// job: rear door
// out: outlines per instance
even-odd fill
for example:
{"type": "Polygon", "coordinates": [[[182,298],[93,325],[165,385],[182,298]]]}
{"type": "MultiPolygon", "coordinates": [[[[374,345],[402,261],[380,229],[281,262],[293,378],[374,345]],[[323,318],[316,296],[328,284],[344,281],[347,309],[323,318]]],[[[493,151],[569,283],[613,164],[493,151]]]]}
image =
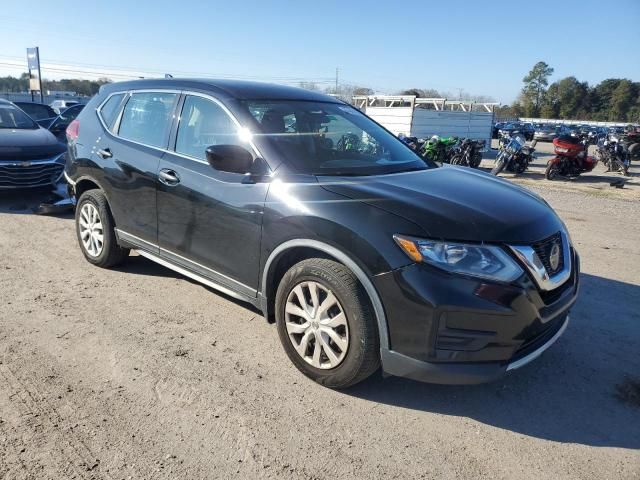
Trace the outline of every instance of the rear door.
{"type": "MultiPolygon", "coordinates": [[[[110,128],[113,135],[106,135],[99,138],[95,150],[96,160],[103,163],[103,170],[107,171],[105,178],[110,184],[108,188],[110,193],[109,201],[117,226],[119,236],[133,244],[157,253],[157,226],[156,189],[158,165],[167,148],[170,127],[179,95],[178,91],[135,91],[126,94],[124,107],[110,128]]],[[[108,117],[108,110],[112,107],[107,100],[100,109],[101,118],[108,117]]]]}
{"type": "Polygon", "coordinates": [[[162,175],[158,183],[158,236],[160,254],[174,263],[190,269],[226,287],[253,297],[257,291],[262,219],[268,183],[248,183],[246,175],[216,171],[206,162],[205,149],[210,145],[229,144],[240,145],[252,151],[252,146],[241,140],[238,135],[239,125],[222,103],[211,97],[186,93],[179,109],[180,113],[173,145],[160,161],[158,172],[162,175]]]}

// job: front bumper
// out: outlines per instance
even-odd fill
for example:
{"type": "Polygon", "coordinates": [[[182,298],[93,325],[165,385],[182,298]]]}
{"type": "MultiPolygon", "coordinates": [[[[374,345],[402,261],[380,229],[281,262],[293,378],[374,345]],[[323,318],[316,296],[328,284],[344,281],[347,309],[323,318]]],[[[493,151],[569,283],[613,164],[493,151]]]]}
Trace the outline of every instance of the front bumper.
{"type": "Polygon", "coordinates": [[[31,188],[41,187],[54,185],[62,179],[64,167],[65,157],[64,153],[49,158],[33,160],[0,160],[0,190],[31,188]]]}
{"type": "Polygon", "coordinates": [[[579,257],[572,248],[572,270],[568,280],[552,291],[541,292],[527,273],[512,285],[485,282],[481,280],[447,274],[424,265],[413,265],[374,277],[376,286],[382,297],[389,329],[390,348],[380,351],[384,373],[432,383],[451,384],[471,384],[487,382],[496,379],[508,371],[519,368],[534,360],[555,342],[567,328],[569,310],[577,298],[579,278],[579,257]]]}

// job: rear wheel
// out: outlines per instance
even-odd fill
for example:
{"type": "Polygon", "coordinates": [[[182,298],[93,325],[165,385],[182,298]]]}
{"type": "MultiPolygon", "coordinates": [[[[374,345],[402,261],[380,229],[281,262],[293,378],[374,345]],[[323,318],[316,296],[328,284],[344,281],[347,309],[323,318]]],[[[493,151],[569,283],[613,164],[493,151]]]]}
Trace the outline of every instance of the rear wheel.
{"type": "Polygon", "coordinates": [[[364,380],[379,368],[379,342],[375,318],[366,292],[353,273],[343,265],[329,259],[313,258],[299,262],[286,273],[279,284],[276,296],[276,323],[281,342],[289,358],[299,370],[314,381],[331,388],[345,388],[364,380]]]}
{"type": "Polygon", "coordinates": [[[114,266],[122,262],[129,254],[129,250],[119,246],[116,238],[113,219],[104,193],[99,190],[88,190],[81,195],[78,201],[75,218],[77,236],[80,247],[87,261],[95,265],[106,268],[114,266]]]}
{"type": "Polygon", "coordinates": [[[473,168],[477,168],[480,166],[482,159],[482,154],[479,152],[475,152],[472,158],[471,167],[473,168]]]}

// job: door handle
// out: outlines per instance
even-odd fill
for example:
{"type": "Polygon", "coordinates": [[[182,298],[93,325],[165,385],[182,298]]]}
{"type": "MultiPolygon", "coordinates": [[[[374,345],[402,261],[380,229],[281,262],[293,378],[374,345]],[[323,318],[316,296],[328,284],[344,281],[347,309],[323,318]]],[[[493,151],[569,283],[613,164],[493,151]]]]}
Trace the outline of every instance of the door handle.
{"type": "Polygon", "coordinates": [[[113,155],[110,149],[108,148],[104,148],[106,149],[99,149],[97,152],[97,153],[102,159],[111,158],[113,155]]]}
{"type": "Polygon", "coordinates": [[[174,171],[170,169],[161,169],[159,172],[159,180],[166,185],[171,186],[177,185],[180,181],[178,174],[174,171]]]}

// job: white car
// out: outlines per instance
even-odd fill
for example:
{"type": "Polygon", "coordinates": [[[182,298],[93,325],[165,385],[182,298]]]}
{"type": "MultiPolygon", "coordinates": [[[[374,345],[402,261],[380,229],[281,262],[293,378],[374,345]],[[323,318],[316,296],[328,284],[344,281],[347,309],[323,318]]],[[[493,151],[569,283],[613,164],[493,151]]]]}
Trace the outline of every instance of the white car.
{"type": "Polygon", "coordinates": [[[81,102],[70,100],[54,100],[50,105],[58,115],[63,111],[72,106],[77,105],[81,102]]]}

